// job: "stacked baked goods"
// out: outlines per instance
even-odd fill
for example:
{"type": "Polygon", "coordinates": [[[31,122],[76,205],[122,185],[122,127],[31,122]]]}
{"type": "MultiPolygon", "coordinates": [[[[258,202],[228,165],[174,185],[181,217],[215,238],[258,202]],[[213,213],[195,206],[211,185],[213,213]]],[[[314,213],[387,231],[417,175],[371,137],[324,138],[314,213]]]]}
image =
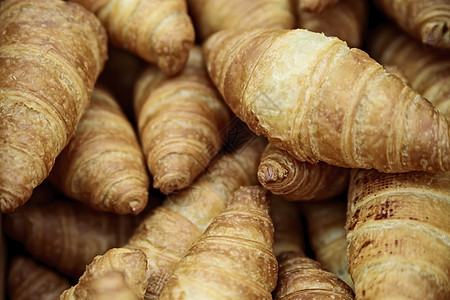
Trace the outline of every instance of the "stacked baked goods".
{"type": "Polygon", "coordinates": [[[1,243],[0,296],[12,299],[450,299],[450,8],[450,1],[284,0],[5,0],[0,2],[0,177],[1,243]]]}

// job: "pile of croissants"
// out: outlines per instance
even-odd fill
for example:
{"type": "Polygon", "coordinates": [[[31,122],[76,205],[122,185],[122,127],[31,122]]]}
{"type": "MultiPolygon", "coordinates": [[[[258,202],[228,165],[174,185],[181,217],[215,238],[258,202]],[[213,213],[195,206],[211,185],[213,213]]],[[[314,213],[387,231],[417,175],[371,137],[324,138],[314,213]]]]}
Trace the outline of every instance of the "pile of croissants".
{"type": "Polygon", "coordinates": [[[2,0],[0,8],[0,299],[233,299],[450,299],[450,0],[2,0]]]}

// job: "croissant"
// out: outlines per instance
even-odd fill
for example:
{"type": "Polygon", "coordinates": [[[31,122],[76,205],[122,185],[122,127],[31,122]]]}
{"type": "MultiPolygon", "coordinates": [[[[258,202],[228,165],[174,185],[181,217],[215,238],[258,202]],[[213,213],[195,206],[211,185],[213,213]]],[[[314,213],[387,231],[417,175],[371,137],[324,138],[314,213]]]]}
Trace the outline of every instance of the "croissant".
{"type": "Polygon", "coordinates": [[[354,282],[356,297],[362,299],[408,298],[413,299],[446,299],[450,294],[450,279],[448,275],[450,268],[449,253],[450,225],[448,216],[450,212],[450,172],[433,174],[414,172],[402,174],[385,174],[372,170],[354,170],[351,175],[349,192],[346,228],[347,232],[349,271],[354,282]]]}
{"type": "Polygon", "coordinates": [[[106,41],[106,33],[95,16],[77,4],[56,0],[7,0],[0,3],[0,109],[0,209],[2,213],[12,212],[29,199],[33,190],[37,186],[48,176],[57,156],[64,148],[75,131],[78,122],[88,105],[93,87],[106,59],[107,46],[106,41]]]}
{"type": "Polygon", "coordinates": [[[91,104],[78,124],[76,132],[68,145],[57,159],[54,169],[50,176],[54,183],[59,188],[68,196],[98,210],[107,211],[122,214],[138,214],[147,206],[149,182],[143,155],[133,128],[110,93],[103,89],[96,87],[92,95],[91,104]]]}
{"type": "Polygon", "coordinates": [[[186,62],[189,51],[195,41],[195,34],[191,19],[187,13],[186,0],[72,0],[79,3],[96,14],[106,29],[112,43],[138,55],[150,63],[156,63],[161,70],[168,75],[173,75],[179,72],[186,62]]]}
{"type": "Polygon", "coordinates": [[[201,48],[195,46],[190,52],[188,62],[181,73],[173,77],[167,77],[154,66],[150,66],[140,77],[135,86],[135,103],[136,117],[143,151],[146,157],[148,167],[153,176],[154,182],[154,187],[160,189],[165,195],[187,187],[206,169],[209,163],[222,147],[225,136],[224,132],[231,118],[231,114],[208,77],[204,64],[201,48]]]}
{"type": "Polygon", "coordinates": [[[140,249],[146,253],[150,275],[146,295],[146,299],[156,299],[172,274],[177,264],[193,244],[202,234],[214,218],[224,210],[234,191],[243,186],[256,184],[256,170],[260,157],[265,146],[265,142],[260,139],[255,139],[233,152],[223,155],[214,162],[203,175],[198,178],[190,187],[179,192],[168,196],[164,201],[162,205],[148,214],[135,231],[125,247],[140,249]]]}
{"type": "Polygon", "coordinates": [[[5,231],[9,237],[22,243],[33,257],[43,262],[61,272],[73,278],[78,278],[83,272],[85,267],[96,255],[101,254],[113,247],[122,246],[132,234],[138,220],[129,216],[123,216],[95,211],[79,203],[60,200],[43,204],[25,206],[5,218],[5,231]]]}
{"type": "MultiPolygon", "coordinates": [[[[448,217],[450,210],[450,172],[441,172],[434,174],[415,172],[404,174],[385,174],[374,171],[354,170],[352,174],[348,198],[349,202],[347,213],[347,230],[349,270],[355,284],[356,296],[368,298],[378,298],[392,297],[416,299],[446,299],[450,294],[448,271],[450,267],[447,258],[450,252],[448,241],[450,236],[448,217]]],[[[449,78],[446,73],[446,55],[430,49],[426,50],[405,36],[394,37],[382,27],[375,35],[373,42],[370,46],[384,62],[398,67],[413,86],[429,96],[431,100],[449,120],[450,116],[450,97],[445,96],[448,91],[449,78]],[[381,53],[380,44],[386,45],[386,53],[381,53]],[[392,53],[399,57],[392,59],[392,53]]]]}
{"type": "Polygon", "coordinates": [[[350,49],[340,40],[304,30],[257,29],[249,31],[221,31],[212,36],[204,46],[207,67],[211,77],[233,112],[257,134],[266,136],[273,145],[286,151],[298,160],[314,163],[320,160],[332,165],[350,168],[373,168],[385,172],[431,171],[449,170],[450,152],[449,126],[446,120],[429,102],[422,98],[395,76],[389,74],[363,51],[355,48],[350,49]]]}
{"type": "Polygon", "coordinates": [[[253,186],[251,187],[243,187],[236,191],[227,206],[226,210],[217,216],[212,222],[201,237],[192,247],[180,262],[161,293],[159,300],[176,299],[272,299],[270,292],[276,287],[278,266],[272,248],[274,231],[272,222],[268,214],[270,202],[266,191],[261,187],[253,186]]]}

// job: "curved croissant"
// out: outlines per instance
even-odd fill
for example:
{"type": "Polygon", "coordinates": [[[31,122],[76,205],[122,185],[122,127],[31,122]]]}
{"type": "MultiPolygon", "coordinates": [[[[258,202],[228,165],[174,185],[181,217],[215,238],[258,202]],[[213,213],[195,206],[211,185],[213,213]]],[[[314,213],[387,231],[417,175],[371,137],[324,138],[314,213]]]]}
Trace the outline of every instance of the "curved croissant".
{"type": "Polygon", "coordinates": [[[106,29],[111,42],[136,54],[151,63],[156,63],[163,72],[169,75],[173,75],[179,72],[186,62],[189,51],[195,41],[195,34],[192,22],[187,12],[185,0],[74,0],[96,14],[106,29]]]}

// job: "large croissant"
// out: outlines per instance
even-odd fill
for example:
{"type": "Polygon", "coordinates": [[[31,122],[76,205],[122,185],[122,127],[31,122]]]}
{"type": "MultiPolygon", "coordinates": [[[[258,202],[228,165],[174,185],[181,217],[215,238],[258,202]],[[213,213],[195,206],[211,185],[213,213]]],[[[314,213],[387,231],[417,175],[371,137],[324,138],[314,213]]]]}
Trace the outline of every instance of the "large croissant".
{"type": "Polygon", "coordinates": [[[230,107],[254,132],[267,136],[272,144],[288,152],[300,161],[316,162],[320,160],[336,166],[370,169],[374,168],[384,172],[404,172],[417,170],[434,171],[450,169],[450,150],[449,125],[443,116],[427,101],[416,93],[395,76],[389,74],[363,51],[355,48],[351,49],[343,42],[338,39],[303,30],[257,29],[249,31],[221,31],[212,36],[205,45],[205,54],[209,73],[230,107]]]}
{"type": "Polygon", "coordinates": [[[0,2],[0,171],[0,209],[2,213],[12,212],[30,198],[33,189],[47,177],[54,164],[55,158],[64,148],[75,131],[77,124],[90,102],[90,95],[97,77],[101,71],[106,57],[106,33],[95,16],[77,4],[56,0],[35,1],[31,0],[21,1],[9,0],[0,2]]]}

